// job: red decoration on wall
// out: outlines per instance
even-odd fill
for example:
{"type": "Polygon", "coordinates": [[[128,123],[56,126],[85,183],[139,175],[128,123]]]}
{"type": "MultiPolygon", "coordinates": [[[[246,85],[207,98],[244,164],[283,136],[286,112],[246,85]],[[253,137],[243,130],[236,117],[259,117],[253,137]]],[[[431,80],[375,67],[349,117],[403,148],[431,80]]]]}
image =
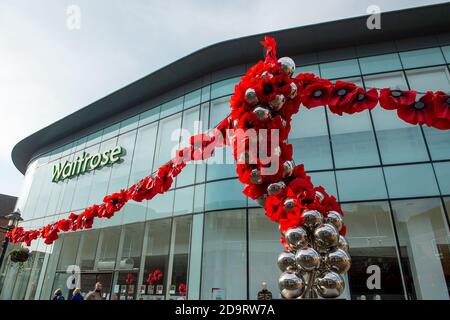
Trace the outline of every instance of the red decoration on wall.
{"type": "MultiPolygon", "coordinates": [[[[286,142],[289,134],[292,116],[298,112],[301,104],[308,108],[323,106],[329,106],[331,112],[339,115],[355,113],[373,109],[378,103],[386,110],[395,110],[399,118],[411,124],[425,125],[444,130],[450,129],[450,96],[442,92],[428,92],[417,100],[418,93],[413,90],[405,91],[386,88],[379,91],[375,88],[366,91],[352,83],[338,81],[334,83],[310,73],[302,73],[293,78],[289,66],[278,61],[276,55],[276,41],[267,36],[262,44],[266,49],[266,59],[255,64],[242,78],[230,100],[231,114],[210,132],[191,137],[189,146],[178,151],[175,158],[159,168],[156,174],[145,177],[129,188],[104,197],[103,203],[89,207],[79,214],[70,213],[69,217],[35,230],[26,231],[21,227],[17,227],[6,234],[12,243],[25,243],[28,247],[36,238],[43,238],[46,245],[58,240],[58,233],[92,228],[95,218],[111,218],[130,200],[139,202],[151,199],[158,194],[162,194],[170,188],[174,178],[179,174],[189,161],[206,159],[212,156],[215,148],[227,145],[232,146],[234,158],[237,162],[237,176],[244,185],[243,193],[265,207],[267,216],[274,222],[278,222],[282,231],[303,224],[302,215],[306,209],[319,210],[325,217],[329,211],[336,211],[343,214],[339,204],[333,196],[327,194],[323,187],[314,187],[309,176],[305,173],[303,165],[294,166],[292,160],[292,146],[286,142]],[[258,134],[264,129],[278,129],[279,134],[275,148],[268,148],[267,156],[261,156],[250,151],[248,137],[238,135],[234,138],[226,138],[227,130],[241,129],[244,133],[253,128],[258,134]],[[279,164],[274,172],[269,175],[262,174],[271,159],[276,159],[279,164]],[[238,149],[238,142],[245,142],[244,151],[238,149]],[[289,200],[289,209],[284,203],[289,200]]],[[[163,277],[162,273],[159,269],[148,275],[147,283],[153,283],[163,277]]],[[[272,137],[258,138],[270,146],[272,137]]],[[[339,233],[345,236],[345,225],[339,233]]],[[[285,246],[285,238],[280,240],[285,246]]]]}

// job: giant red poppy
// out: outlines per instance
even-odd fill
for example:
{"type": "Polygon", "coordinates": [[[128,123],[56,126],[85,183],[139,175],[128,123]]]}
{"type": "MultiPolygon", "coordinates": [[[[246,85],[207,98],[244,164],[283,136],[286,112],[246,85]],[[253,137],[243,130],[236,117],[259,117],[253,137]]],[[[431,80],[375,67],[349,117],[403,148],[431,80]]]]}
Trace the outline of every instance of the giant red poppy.
{"type": "Polygon", "coordinates": [[[378,91],[374,88],[373,88],[366,92],[363,88],[357,88],[351,104],[348,109],[347,107],[346,113],[351,114],[361,112],[365,110],[371,110],[378,104],[379,98],[378,91]]]}
{"type": "Polygon", "coordinates": [[[435,120],[433,126],[437,128],[442,130],[446,130],[450,129],[450,95],[447,94],[441,91],[435,92],[434,106],[434,110],[435,120]]]}
{"type": "Polygon", "coordinates": [[[332,90],[328,105],[331,112],[341,115],[348,110],[352,103],[356,94],[356,90],[357,88],[355,84],[347,82],[339,81],[338,79],[332,89],[332,90]]]}
{"type": "Polygon", "coordinates": [[[380,95],[379,100],[381,107],[387,110],[394,110],[399,108],[408,106],[414,103],[416,98],[416,91],[412,91],[392,90],[388,88],[380,89],[380,95]]]}
{"type": "Polygon", "coordinates": [[[406,122],[414,125],[418,124],[419,125],[427,124],[428,126],[432,126],[434,122],[434,96],[432,92],[428,92],[418,100],[404,107],[397,109],[397,113],[399,117],[406,122]]]}
{"type": "Polygon", "coordinates": [[[332,89],[332,85],[330,81],[323,80],[319,80],[312,83],[304,88],[301,94],[301,101],[304,106],[310,109],[315,107],[328,105],[331,95],[332,89]]]}

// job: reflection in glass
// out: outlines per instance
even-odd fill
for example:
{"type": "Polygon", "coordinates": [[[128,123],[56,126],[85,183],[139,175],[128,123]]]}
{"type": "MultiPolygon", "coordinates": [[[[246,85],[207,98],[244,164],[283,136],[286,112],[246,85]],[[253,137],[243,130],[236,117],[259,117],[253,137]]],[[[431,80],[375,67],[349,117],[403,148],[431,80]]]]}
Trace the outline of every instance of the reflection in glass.
{"type": "Polygon", "coordinates": [[[445,220],[443,210],[440,199],[431,199],[415,199],[399,201],[393,201],[392,204],[398,236],[405,280],[405,284],[407,284],[408,296],[411,299],[439,299],[449,300],[449,295],[450,261],[449,238],[448,226],[445,220]]]}
{"type": "Polygon", "coordinates": [[[278,256],[282,251],[282,246],[280,242],[280,235],[277,224],[272,222],[266,217],[263,209],[250,209],[248,214],[249,226],[249,278],[249,299],[253,300],[257,298],[257,294],[262,288],[261,282],[266,282],[268,290],[272,292],[273,298],[277,299],[281,298],[278,287],[277,279],[276,275],[281,274],[276,263],[278,256]]]}
{"type": "Polygon", "coordinates": [[[171,259],[171,274],[169,284],[169,295],[171,299],[183,297],[185,298],[188,290],[187,281],[188,268],[192,220],[192,216],[188,216],[186,217],[178,217],[173,220],[172,234],[173,244],[171,250],[170,261],[171,259]],[[184,293],[181,287],[185,285],[186,290],[184,293]]]}
{"type": "Polygon", "coordinates": [[[99,270],[113,270],[116,265],[116,257],[117,259],[119,241],[121,233],[121,227],[114,227],[112,228],[107,228],[102,231],[100,239],[100,248],[96,260],[96,268],[99,270]]]}
{"type": "Polygon", "coordinates": [[[369,169],[345,170],[336,171],[337,182],[339,194],[339,200],[343,201],[370,200],[375,199],[385,199],[387,196],[385,185],[381,168],[371,168],[369,169]]]}
{"type": "Polygon", "coordinates": [[[417,165],[399,166],[385,167],[384,169],[388,190],[391,198],[440,195],[436,182],[431,165],[429,164],[421,164],[417,165]]]}
{"type": "Polygon", "coordinates": [[[124,238],[121,250],[120,259],[118,268],[124,270],[122,269],[131,270],[138,270],[140,265],[142,248],[142,244],[144,235],[144,224],[133,224],[127,225],[123,227],[124,238]]]}
{"type": "Polygon", "coordinates": [[[398,53],[389,54],[360,58],[359,59],[361,70],[363,74],[367,74],[385,72],[398,70],[402,69],[402,68],[398,53]]]}
{"type": "Polygon", "coordinates": [[[436,172],[436,174],[438,181],[441,193],[444,194],[450,194],[450,162],[442,162],[438,163],[434,163],[433,165],[436,172]]]}
{"type": "Polygon", "coordinates": [[[142,285],[145,285],[146,295],[158,296],[163,299],[167,288],[165,287],[168,269],[169,251],[171,228],[171,219],[165,219],[163,220],[151,221],[147,223],[148,231],[146,238],[146,248],[144,252],[145,258],[144,273],[142,285]],[[152,281],[151,275],[155,273],[158,269],[162,273],[162,277],[158,280],[152,281]]]}
{"type": "MultiPolygon", "coordinates": [[[[371,111],[373,119],[382,159],[383,164],[422,161],[426,161],[428,158],[422,133],[420,127],[411,125],[398,118],[397,114],[393,111],[385,110],[378,105],[371,111]]],[[[408,89],[405,78],[402,73],[390,73],[364,77],[367,88],[381,88],[408,89]]]]}
{"type": "Polygon", "coordinates": [[[203,256],[201,290],[201,299],[207,300],[220,298],[225,300],[234,299],[247,299],[246,244],[246,217],[245,210],[233,210],[233,211],[205,213],[203,252],[203,256]]]}
{"type": "Polygon", "coordinates": [[[421,67],[434,65],[445,64],[445,61],[439,48],[432,48],[428,49],[418,50],[403,52],[401,52],[400,55],[403,65],[405,69],[421,67]]]}
{"type": "MultiPolygon", "coordinates": [[[[369,111],[357,113],[351,115],[345,114],[341,116],[334,114],[327,108],[329,124],[335,164],[336,168],[379,165],[379,158],[376,145],[374,132],[373,131],[369,111]]],[[[362,84],[360,78],[343,79],[344,81],[352,82],[361,88],[362,84]]]]}
{"type": "Polygon", "coordinates": [[[240,81],[240,77],[236,77],[234,78],[228,79],[214,83],[211,86],[211,99],[213,99],[226,95],[232,94],[234,91],[234,86],[240,81]]]}
{"type": "Polygon", "coordinates": [[[77,265],[79,265],[82,271],[90,270],[94,270],[96,252],[99,238],[99,230],[93,230],[91,231],[87,231],[83,232],[80,241],[80,247],[78,251],[77,261],[77,265]]]}
{"type": "Polygon", "coordinates": [[[206,188],[205,211],[229,208],[237,208],[246,206],[246,199],[241,191],[243,187],[238,180],[232,179],[234,180],[229,180],[207,183],[206,188]]]}
{"type": "Polygon", "coordinates": [[[61,252],[57,266],[57,270],[66,271],[68,266],[75,264],[77,253],[78,247],[80,240],[80,233],[70,233],[62,235],[61,239],[63,242],[61,252]]]}
{"type": "Polygon", "coordinates": [[[349,252],[352,259],[352,266],[348,274],[351,298],[359,300],[363,294],[369,300],[374,300],[376,295],[380,296],[382,300],[404,299],[405,297],[400,269],[395,237],[390,214],[389,206],[387,202],[365,202],[361,203],[342,204],[341,207],[345,214],[345,222],[347,225],[347,233],[346,237],[350,247],[349,252]],[[379,268],[380,284],[378,287],[375,279],[369,281],[368,279],[379,268]],[[367,283],[374,286],[368,289],[367,283]]]}
{"type": "Polygon", "coordinates": [[[175,190],[175,195],[174,210],[173,214],[176,215],[181,215],[185,214],[192,213],[194,196],[194,188],[192,185],[191,187],[187,187],[175,190]]]}
{"type": "Polygon", "coordinates": [[[300,112],[293,117],[291,132],[289,136],[289,143],[293,144],[294,156],[294,160],[298,163],[304,163],[306,171],[326,169],[330,169],[333,167],[328,132],[326,121],[324,108],[318,108],[310,109],[302,108],[300,112]]]}
{"type": "Polygon", "coordinates": [[[321,77],[328,79],[333,79],[353,76],[361,74],[360,72],[357,59],[353,59],[349,60],[346,60],[334,62],[320,64],[321,77]]]}

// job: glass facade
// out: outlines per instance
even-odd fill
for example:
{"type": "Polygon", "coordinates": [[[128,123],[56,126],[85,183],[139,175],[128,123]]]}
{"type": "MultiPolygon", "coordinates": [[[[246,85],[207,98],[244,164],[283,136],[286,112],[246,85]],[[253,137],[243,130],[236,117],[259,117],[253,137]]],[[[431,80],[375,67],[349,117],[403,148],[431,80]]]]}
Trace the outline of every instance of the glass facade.
{"type": "MultiPolygon", "coordinates": [[[[49,299],[55,289],[61,288],[67,299],[74,289],[69,283],[77,283],[86,294],[98,280],[102,282],[104,299],[255,299],[264,280],[275,298],[279,298],[277,283],[279,272],[275,261],[282,248],[277,227],[264,216],[264,211],[241,193],[243,187],[236,178],[235,166],[224,161],[231,158],[231,149],[222,149],[206,164],[189,164],[168,193],[140,203],[130,202],[111,220],[96,220],[92,230],[64,234],[50,247],[36,240],[31,247],[32,257],[20,271],[8,262],[0,272],[0,299],[49,299]],[[151,277],[156,272],[161,274],[156,280],[151,277]]],[[[450,132],[405,124],[394,113],[378,108],[351,116],[335,116],[326,108],[302,109],[294,118],[290,140],[294,147],[296,163],[303,163],[316,185],[322,185],[340,201],[345,212],[353,265],[346,277],[347,287],[345,299],[449,299],[450,279],[449,215],[450,207],[450,132]],[[375,270],[380,273],[381,283],[371,288],[367,280],[375,270]]],[[[23,228],[40,227],[102,200],[104,195],[129,186],[170,159],[173,151],[184,144],[188,136],[215,126],[229,111],[228,102],[239,76],[205,85],[157,106],[149,105],[147,111],[91,133],[32,160],[26,172],[23,191],[17,205],[24,214],[23,228]],[[120,145],[125,151],[120,162],[56,183],[51,183],[53,166],[61,162],[73,161],[84,152],[93,154],[110,149],[120,145]]],[[[298,67],[297,72],[313,72],[328,79],[352,81],[367,88],[391,87],[405,89],[450,91],[449,54],[448,46],[356,58],[298,67]]]]}

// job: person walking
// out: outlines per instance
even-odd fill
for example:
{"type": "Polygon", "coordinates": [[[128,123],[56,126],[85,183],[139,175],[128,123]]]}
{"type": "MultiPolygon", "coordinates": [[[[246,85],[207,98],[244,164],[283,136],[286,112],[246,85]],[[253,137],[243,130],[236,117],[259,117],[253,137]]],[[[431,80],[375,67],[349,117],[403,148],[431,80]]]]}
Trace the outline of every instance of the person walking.
{"type": "Polygon", "coordinates": [[[76,288],[73,292],[73,295],[71,300],[76,301],[83,301],[84,299],[83,295],[81,294],[81,290],[80,288],[76,288]]]}
{"type": "Polygon", "coordinates": [[[91,291],[86,295],[85,300],[102,300],[102,284],[99,282],[97,282],[93,291],[91,291]]]}
{"type": "Polygon", "coordinates": [[[62,290],[58,288],[54,293],[54,294],[52,298],[53,301],[60,301],[65,300],[65,299],[62,293],[62,290]]]}

